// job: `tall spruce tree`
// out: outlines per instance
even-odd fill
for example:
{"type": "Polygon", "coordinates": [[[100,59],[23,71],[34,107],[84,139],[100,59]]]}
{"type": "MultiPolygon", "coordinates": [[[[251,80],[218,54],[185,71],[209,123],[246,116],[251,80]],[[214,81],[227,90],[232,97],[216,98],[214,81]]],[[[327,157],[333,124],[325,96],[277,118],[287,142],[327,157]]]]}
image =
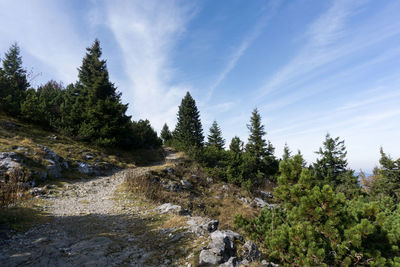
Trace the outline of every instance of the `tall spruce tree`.
{"type": "Polygon", "coordinates": [[[196,105],[195,100],[191,96],[188,91],[185,96],[182,100],[178,111],[177,118],[178,122],[174,131],[174,137],[185,150],[193,146],[198,147],[202,147],[203,145],[204,139],[202,127],[200,119],[200,115],[196,105]]]}
{"type": "Polygon", "coordinates": [[[225,144],[225,140],[223,139],[221,130],[216,121],[214,119],[214,121],[211,127],[210,128],[210,132],[208,136],[208,140],[207,145],[210,146],[214,146],[219,149],[221,150],[223,149],[225,144]]]}
{"type": "Polygon", "coordinates": [[[2,61],[3,68],[0,71],[0,83],[3,85],[0,89],[0,105],[3,110],[8,113],[14,115],[19,115],[20,111],[20,106],[25,96],[25,92],[30,85],[27,79],[26,70],[22,66],[22,58],[20,55],[20,49],[18,45],[14,43],[5,54],[5,57],[2,61]]]}
{"type": "Polygon", "coordinates": [[[282,155],[282,160],[284,161],[288,160],[291,156],[291,152],[287,144],[288,143],[285,143],[283,157],[282,155]]]}
{"type": "Polygon", "coordinates": [[[126,115],[127,105],[122,104],[120,100],[121,94],[117,92],[116,87],[109,80],[109,76],[105,60],[101,59],[102,51],[101,53],[100,42],[96,39],[91,47],[87,48],[87,52],[82,62],[82,66],[78,69],[79,73],[79,80],[75,85],[70,87],[69,93],[66,99],[73,104],[66,108],[69,110],[68,119],[69,123],[77,123],[79,126],[72,130],[72,134],[77,135],[78,138],[92,142],[100,145],[107,146],[121,145],[127,140],[130,127],[130,117],[126,115]]]}
{"type": "Polygon", "coordinates": [[[327,133],[326,137],[322,147],[316,152],[320,157],[314,165],[314,168],[318,179],[336,186],[341,183],[340,177],[346,173],[347,169],[347,161],[346,156],[347,154],[346,149],[344,144],[344,140],[340,140],[339,137],[333,138],[327,133]]]}
{"type": "Polygon", "coordinates": [[[171,140],[172,138],[172,134],[170,130],[169,129],[168,125],[165,123],[163,126],[163,127],[160,133],[160,136],[164,144],[171,140]]]}
{"type": "Polygon", "coordinates": [[[246,147],[246,151],[256,157],[260,159],[267,157],[273,157],[274,148],[270,142],[265,140],[264,137],[267,134],[264,130],[264,126],[261,122],[261,117],[256,107],[256,109],[253,110],[252,115],[250,122],[247,126],[250,132],[250,135],[246,147]]]}
{"type": "Polygon", "coordinates": [[[230,151],[234,152],[236,154],[241,154],[243,151],[243,145],[244,147],[243,141],[241,141],[239,137],[236,136],[232,138],[231,142],[229,147],[230,151]]]}

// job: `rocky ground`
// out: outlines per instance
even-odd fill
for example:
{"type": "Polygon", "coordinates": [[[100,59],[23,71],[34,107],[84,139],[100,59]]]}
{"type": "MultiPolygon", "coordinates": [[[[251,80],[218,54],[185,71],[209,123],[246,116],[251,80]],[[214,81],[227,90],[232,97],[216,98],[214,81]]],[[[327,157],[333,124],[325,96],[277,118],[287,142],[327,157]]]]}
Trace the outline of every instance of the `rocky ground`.
{"type": "MultiPolygon", "coordinates": [[[[47,212],[52,218],[48,223],[37,226],[24,233],[9,234],[8,238],[0,240],[0,266],[193,266],[200,262],[206,265],[223,263],[227,266],[238,266],[244,258],[243,263],[259,258],[259,252],[252,242],[244,242],[243,237],[231,231],[217,231],[218,221],[199,217],[191,217],[183,211],[181,207],[167,203],[158,207],[144,206],[140,199],[128,195],[121,187],[124,183],[127,172],[136,175],[140,175],[163,164],[159,163],[151,167],[142,167],[120,171],[112,175],[68,183],[61,187],[50,189],[50,193],[40,194],[36,197],[43,200],[42,211],[47,212]],[[234,244],[239,238],[244,245],[242,249],[244,255],[236,257],[234,244]],[[166,227],[157,222],[171,221],[173,226],[166,227]],[[194,251],[194,246],[197,250],[197,257],[194,251]]],[[[176,154],[171,151],[167,157],[168,162],[178,160],[176,154]]]]}

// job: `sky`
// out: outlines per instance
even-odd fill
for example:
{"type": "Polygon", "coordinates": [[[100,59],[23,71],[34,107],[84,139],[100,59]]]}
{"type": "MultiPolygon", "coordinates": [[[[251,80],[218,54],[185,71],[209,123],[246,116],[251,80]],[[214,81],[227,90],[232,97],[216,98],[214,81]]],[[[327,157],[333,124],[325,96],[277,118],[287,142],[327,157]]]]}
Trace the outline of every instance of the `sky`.
{"type": "Polygon", "coordinates": [[[378,165],[380,147],[394,158],[400,158],[400,18],[400,1],[346,0],[303,0],[283,1],[267,0],[185,1],[153,0],[139,1],[117,0],[113,1],[81,0],[60,1],[46,0],[1,0],[0,5],[0,59],[14,41],[20,46],[24,64],[29,73],[32,86],[36,87],[50,80],[60,81],[65,85],[77,81],[77,70],[88,47],[98,37],[106,60],[111,80],[122,94],[122,101],[129,104],[128,114],[135,120],[148,118],[158,132],[166,122],[173,130],[179,103],[188,90],[195,100],[199,108],[205,136],[214,119],[219,124],[227,143],[236,135],[246,142],[249,134],[246,126],[255,107],[259,110],[267,133],[266,138],[274,145],[276,157],[281,157],[285,142],[295,152],[299,149],[309,164],[315,160],[317,151],[328,133],[345,140],[349,168],[369,172],[378,165]]]}

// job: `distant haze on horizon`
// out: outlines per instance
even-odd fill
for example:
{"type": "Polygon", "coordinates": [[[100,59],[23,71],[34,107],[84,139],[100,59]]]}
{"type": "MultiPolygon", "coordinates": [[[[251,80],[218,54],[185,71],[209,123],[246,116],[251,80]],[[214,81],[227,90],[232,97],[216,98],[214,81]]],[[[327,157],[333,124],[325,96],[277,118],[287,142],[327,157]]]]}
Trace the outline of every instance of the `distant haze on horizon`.
{"type": "Polygon", "coordinates": [[[188,90],[195,99],[200,111],[205,137],[214,118],[219,123],[228,146],[232,137],[236,135],[246,142],[249,134],[246,126],[255,107],[259,108],[268,138],[276,148],[275,155],[281,157],[285,142],[295,154],[299,148],[309,163],[315,160],[317,151],[328,132],[345,140],[348,153],[349,166],[357,171],[362,169],[370,173],[378,163],[380,146],[394,158],[400,157],[400,18],[400,1],[345,0],[329,1],[304,0],[286,1],[214,1],[210,0],[200,1],[100,1],[5,0],[0,2],[0,59],[13,42],[17,42],[21,48],[25,68],[34,76],[39,74],[31,83],[35,87],[52,79],[67,84],[77,81],[77,70],[88,47],[97,37],[101,43],[111,79],[122,93],[122,101],[129,104],[129,113],[135,120],[148,118],[158,132],[165,123],[174,128],[178,106],[188,90]]]}

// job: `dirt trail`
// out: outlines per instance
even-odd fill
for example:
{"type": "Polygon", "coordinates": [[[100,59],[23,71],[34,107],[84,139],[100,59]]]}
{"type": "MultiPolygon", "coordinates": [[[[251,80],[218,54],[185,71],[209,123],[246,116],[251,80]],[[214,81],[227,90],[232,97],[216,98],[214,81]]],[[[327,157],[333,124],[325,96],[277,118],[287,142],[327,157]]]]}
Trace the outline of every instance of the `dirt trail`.
{"type": "MultiPolygon", "coordinates": [[[[0,266],[7,266],[140,266],[170,266],[171,260],[166,257],[159,257],[164,253],[168,253],[164,246],[154,251],[154,244],[146,244],[146,233],[151,230],[147,220],[143,219],[142,214],[147,212],[140,205],[136,205],[134,199],[123,197],[116,197],[117,190],[125,180],[125,176],[128,171],[132,172],[136,175],[141,174],[157,166],[141,167],[129,170],[124,170],[112,175],[74,183],[64,186],[56,196],[47,200],[44,209],[54,217],[50,222],[33,228],[27,232],[15,235],[0,246],[0,266]]],[[[166,160],[173,161],[177,158],[176,154],[170,152],[166,160]]]]}

